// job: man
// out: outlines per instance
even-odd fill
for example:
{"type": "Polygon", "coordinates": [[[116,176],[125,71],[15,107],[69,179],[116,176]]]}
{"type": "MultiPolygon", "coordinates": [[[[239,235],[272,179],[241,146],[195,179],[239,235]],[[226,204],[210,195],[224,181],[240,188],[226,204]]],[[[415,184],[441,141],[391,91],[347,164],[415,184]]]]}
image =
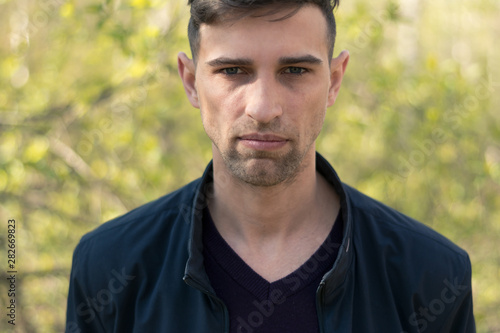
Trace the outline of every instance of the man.
{"type": "Polygon", "coordinates": [[[191,105],[200,109],[203,125],[212,143],[213,159],[201,178],[172,193],[105,224],[83,237],[75,251],[69,295],[67,332],[280,332],[474,332],[469,258],[465,252],[432,230],[341,183],[334,170],[315,150],[315,141],[321,129],[327,108],[335,102],[349,58],[347,51],[332,59],[335,31],[332,5],[326,0],[299,1],[192,0],[189,34],[193,60],[181,52],[178,57],[179,72],[191,105]]]}

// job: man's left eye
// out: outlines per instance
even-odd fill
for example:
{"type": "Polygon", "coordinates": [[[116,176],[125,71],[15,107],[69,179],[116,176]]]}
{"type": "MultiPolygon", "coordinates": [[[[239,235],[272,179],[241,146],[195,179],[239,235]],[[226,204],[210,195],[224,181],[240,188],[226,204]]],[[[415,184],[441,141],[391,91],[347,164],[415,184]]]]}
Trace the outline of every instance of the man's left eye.
{"type": "Polygon", "coordinates": [[[306,70],[304,68],[300,67],[288,67],[285,71],[285,73],[296,74],[303,74],[306,70]]]}

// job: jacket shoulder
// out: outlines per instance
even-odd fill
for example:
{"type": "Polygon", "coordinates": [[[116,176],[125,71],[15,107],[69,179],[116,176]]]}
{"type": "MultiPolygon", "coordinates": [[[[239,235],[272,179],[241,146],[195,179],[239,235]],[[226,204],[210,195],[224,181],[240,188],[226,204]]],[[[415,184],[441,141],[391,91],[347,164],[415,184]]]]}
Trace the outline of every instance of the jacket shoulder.
{"type": "MultiPolygon", "coordinates": [[[[407,320],[404,324],[411,332],[432,327],[432,332],[475,332],[472,307],[471,266],[468,254],[444,236],[425,225],[369,197],[350,187],[344,186],[352,213],[353,237],[353,245],[355,253],[355,266],[357,286],[361,294],[370,294],[372,299],[385,302],[382,308],[399,307],[407,320]],[[430,311],[435,316],[425,317],[422,311],[430,311]]],[[[384,310],[382,315],[388,312],[384,310]]]]}
{"type": "MultiPolygon", "coordinates": [[[[158,199],[141,206],[123,215],[105,223],[83,236],[74,251],[68,298],[68,321],[74,326],[79,326],[84,332],[109,332],[116,324],[116,316],[110,314],[118,307],[140,297],[141,293],[150,288],[162,288],[181,282],[185,265],[188,255],[188,243],[194,199],[200,184],[200,178],[183,187],[158,199]],[[86,305],[86,298],[91,297],[98,300],[103,296],[108,298],[100,300],[97,311],[86,305]]],[[[119,312],[127,313],[121,307],[119,312]]],[[[125,320],[118,325],[124,325],[125,320]]],[[[117,327],[116,331],[123,331],[117,327]]]]}
{"type": "Polygon", "coordinates": [[[444,236],[423,223],[412,218],[368,196],[349,186],[344,185],[348,194],[354,217],[355,223],[363,224],[363,228],[368,228],[373,231],[373,236],[389,237],[386,239],[398,239],[415,242],[415,245],[427,246],[432,245],[441,249],[446,252],[463,257],[468,257],[466,252],[444,236]]]}
{"type": "Polygon", "coordinates": [[[394,286],[409,284],[400,290],[412,290],[410,286],[425,285],[442,285],[444,281],[470,281],[471,273],[471,264],[467,252],[436,231],[420,222],[374,199],[367,196],[352,188],[347,187],[346,191],[349,197],[351,207],[353,223],[353,242],[357,259],[361,263],[366,264],[367,274],[380,274],[385,274],[394,286]]]}
{"type": "Polygon", "coordinates": [[[195,196],[200,183],[200,178],[171,193],[138,207],[123,215],[102,224],[82,237],[74,251],[73,268],[75,269],[81,265],[86,266],[91,266],[97,269],[106,267],[111,264],[123,267],[134,261],[143,261],[145,257],[157,256],[154,251],[166,254],[162,249],[177,249],[186,247],[190,228],[190,220],[195,196]]]}

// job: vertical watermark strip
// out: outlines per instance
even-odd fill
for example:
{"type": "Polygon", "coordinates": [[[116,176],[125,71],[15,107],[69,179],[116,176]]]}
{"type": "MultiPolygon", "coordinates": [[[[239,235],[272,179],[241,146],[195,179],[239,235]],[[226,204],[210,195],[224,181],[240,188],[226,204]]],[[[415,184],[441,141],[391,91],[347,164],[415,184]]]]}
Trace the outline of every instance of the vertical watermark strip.
{"type": "Polygon", "coordinates": [[[15,325],[16,315],[16,276],[17,272],[16,259],[16,219],[9,219],[7,225],[7,279],[9,283],[7,294],[9,302],[7,308],[6,306],[7,311],[6,315],[8,324],[15,325]]]}

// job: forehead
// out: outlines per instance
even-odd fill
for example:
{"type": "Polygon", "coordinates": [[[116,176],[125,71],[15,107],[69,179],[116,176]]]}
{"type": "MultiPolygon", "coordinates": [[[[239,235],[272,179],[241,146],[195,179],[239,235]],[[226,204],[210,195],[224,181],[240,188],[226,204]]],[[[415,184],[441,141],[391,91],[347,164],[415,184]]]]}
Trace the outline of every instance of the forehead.
{"type": "Polygon", "coordinates": [[[241,19],[222,23],[208,25],[203,23],[200,28],[200,36],[199,61],[205,61],[219,57],[242,57],[263,60],[307,53],[324,60],[328,59],[327,25],[326,20],[318,7],[311,5],[306,5],[301,8],[290,17],[283,19],[289,10],[263,16],[254,15],[245,17],[241,19]]]}

